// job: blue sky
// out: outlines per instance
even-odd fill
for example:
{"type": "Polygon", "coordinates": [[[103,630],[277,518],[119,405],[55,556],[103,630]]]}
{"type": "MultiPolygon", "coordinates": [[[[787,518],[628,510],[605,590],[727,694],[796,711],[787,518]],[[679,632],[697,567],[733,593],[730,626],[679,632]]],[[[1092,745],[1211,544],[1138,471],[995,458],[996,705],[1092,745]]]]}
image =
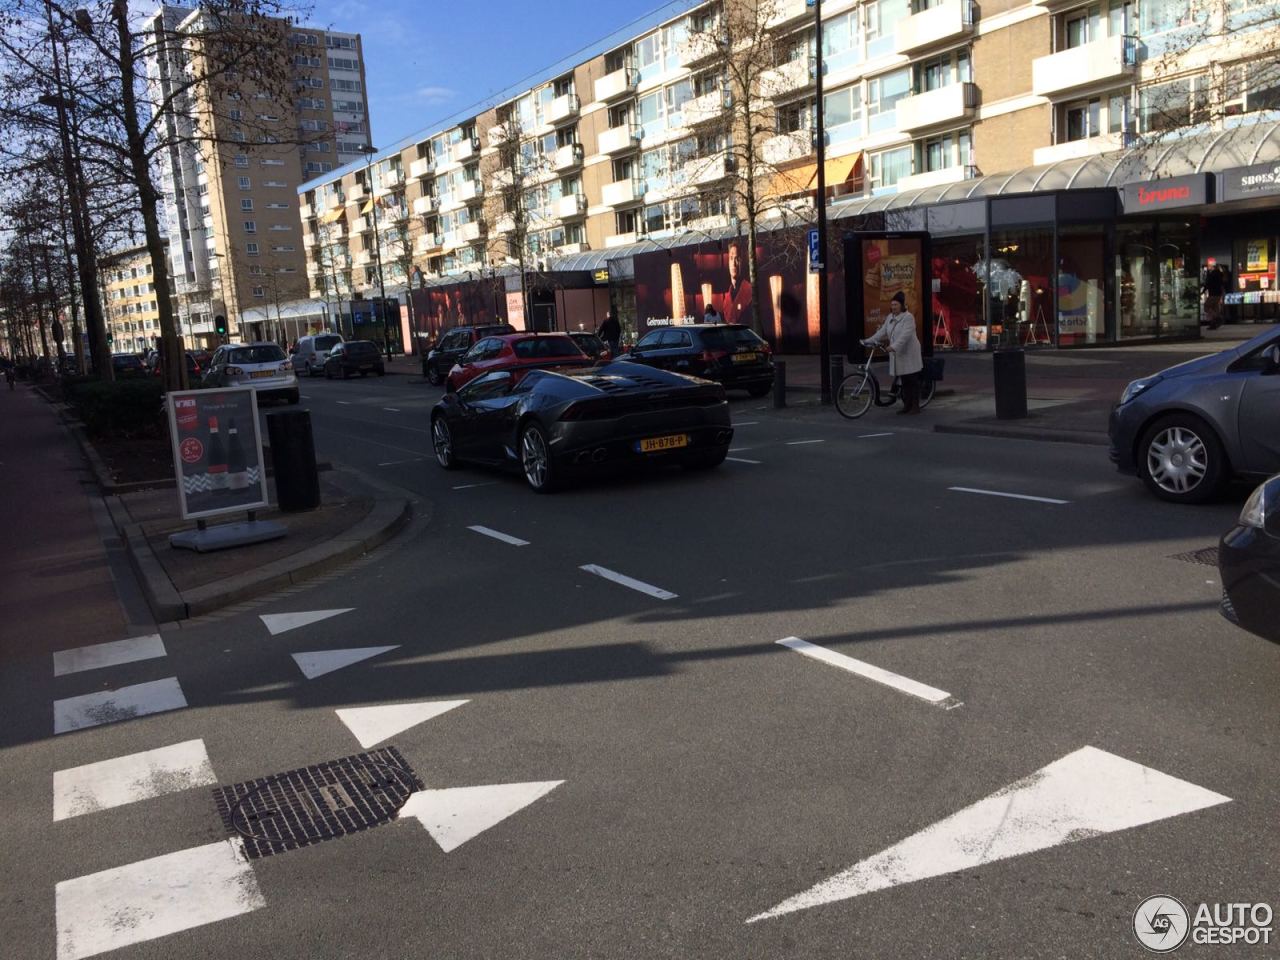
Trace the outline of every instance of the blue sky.
{"type": "MultiPolygon", "coordinates": [[[[377,4],[356,0],[317,0],[310,21],[313,25],[362,34],[374,144],[381,149],[475,104],[591,45],[630,22],[659,10],[664,0],[450,0],[386,0],[377,4]]],[[[686,0],[667,3],[668,17],[692,5],[686,0]]]]}

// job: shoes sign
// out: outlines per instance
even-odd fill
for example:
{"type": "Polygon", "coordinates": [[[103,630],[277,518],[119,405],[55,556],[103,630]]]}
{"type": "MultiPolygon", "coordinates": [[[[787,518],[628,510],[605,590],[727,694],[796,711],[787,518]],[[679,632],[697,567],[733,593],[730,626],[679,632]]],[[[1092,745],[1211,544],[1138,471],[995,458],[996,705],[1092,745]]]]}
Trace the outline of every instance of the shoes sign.
{"type": "Polygon", "coordinates": [[[262,445],[255,392],[250,387],[212,391],[206,390],[168,393],[169,426],[182,519],[198,519],[268,506],[262,445]]]}

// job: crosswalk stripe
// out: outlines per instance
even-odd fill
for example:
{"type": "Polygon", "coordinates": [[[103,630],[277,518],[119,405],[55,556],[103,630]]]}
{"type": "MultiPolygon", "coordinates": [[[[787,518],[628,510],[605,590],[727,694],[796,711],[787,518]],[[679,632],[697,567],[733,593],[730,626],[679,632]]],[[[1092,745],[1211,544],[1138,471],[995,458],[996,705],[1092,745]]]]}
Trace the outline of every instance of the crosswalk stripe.
{"type": "Polygon", "coordinates": [[[185,708],[187,703],[177,679],[171,676],[165,679],[53,701],[54,733],[59,734],[162,712],[185,708]]]}
{"type": "Polygon", "coordinates": [[[168,746],[54,772],[53,778],[54,820],[58,821],[217,782],[203,740],[195,739],[168,746]]]}
{"type": "Polygon", "coordinates": [[[166,651],[159,633],[53,652],[54,675],[58,676],[165,656],[166,651]]]}

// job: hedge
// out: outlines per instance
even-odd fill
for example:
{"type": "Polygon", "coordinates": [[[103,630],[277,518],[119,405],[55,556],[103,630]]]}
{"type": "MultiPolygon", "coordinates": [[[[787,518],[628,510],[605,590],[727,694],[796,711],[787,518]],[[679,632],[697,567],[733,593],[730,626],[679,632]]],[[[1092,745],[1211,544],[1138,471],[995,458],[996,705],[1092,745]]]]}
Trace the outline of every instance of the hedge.
{"type": "Polygon", "coordinates": [[[95,436],[132,437],[159,433],[164,431],[163,386],[159,381],[147,380],[128,380],[106,383],[99,381],[64,383],[64,396],[77,412],[89,434],[95,436]]]}

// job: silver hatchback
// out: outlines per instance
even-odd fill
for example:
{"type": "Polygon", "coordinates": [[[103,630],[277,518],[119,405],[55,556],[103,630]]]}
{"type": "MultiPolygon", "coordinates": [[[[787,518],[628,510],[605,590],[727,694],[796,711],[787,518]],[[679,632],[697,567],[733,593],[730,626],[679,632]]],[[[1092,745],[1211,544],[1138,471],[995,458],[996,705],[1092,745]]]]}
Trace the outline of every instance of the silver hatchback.
{"type": "Polygon", "coordinates": [[[1232,476],[1263,478],[1280,471],[1280,330],[1271,328],[1231,350],[1183,363],[1128,384],[1110,417],[1111,459],[1121,471],[1138,475],[1157,497],[1175,502],[1196,503],[1211,499],[1232,476]]]}
{"type": "Polygon", "coordinates": [[[215,351],[203,381],[204,387],[252,387],[261,398],[271,397],[284,399],[293,404],[298,403],[300,398],[297,379],[291,362],[279,345],[271,342],[259,342],[248,344],[231,344],[220,347],[215,351]]]}

